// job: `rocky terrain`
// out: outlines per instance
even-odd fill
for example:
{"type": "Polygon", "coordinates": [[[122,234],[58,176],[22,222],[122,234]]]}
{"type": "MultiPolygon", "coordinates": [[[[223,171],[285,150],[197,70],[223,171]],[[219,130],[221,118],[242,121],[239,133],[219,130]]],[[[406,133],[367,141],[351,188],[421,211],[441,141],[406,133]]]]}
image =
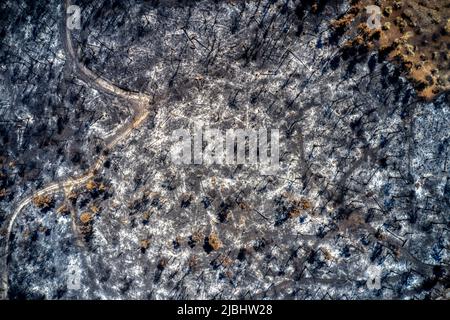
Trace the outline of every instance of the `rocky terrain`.
{"type": "Polygon", "coordinates": [[[62,1],[7,1],[0,3],[0,84],[0,226],[2,298],[12,299],[449,299],[450,153],[450,109],[448,89],[448,1],[404,1],[396,10],[393,1],[373,1],[382,9],[382,30],[366,30],[360,24],[367,20],[366,1],[294,1],[290,0],[228,1],[62,1]],[[175,129],[216,128],[220,129],[279,129],[280,168],[275,174],[263,175],[258,164],[174,164],[170,155],[175,129]],[[426,46],[415,33],[399,43],[401,23],[394,23],[409,8],[411,21],[425,11],[416,7],[425,5],[439,22],[428,26],[429,16],[413,25],[407,21],[403,33],[425,26],[421,31],[432,38],[426,46]],[[68,8],[74,4],[80,8],[80,28],[70,28],[68,8]],[[433,29],[441,33],[433,40],[433,29]]]}

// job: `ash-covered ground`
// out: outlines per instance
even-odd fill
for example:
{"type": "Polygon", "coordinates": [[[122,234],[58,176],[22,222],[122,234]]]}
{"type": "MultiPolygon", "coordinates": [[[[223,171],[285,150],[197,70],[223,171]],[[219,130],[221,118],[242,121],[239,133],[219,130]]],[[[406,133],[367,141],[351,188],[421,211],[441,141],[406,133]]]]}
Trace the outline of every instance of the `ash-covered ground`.
{"type": "Polygon", "coordinates": [[[320,1],[317,8],[312,1],[271,0],[251,1],[9,1],[1,2],[0,88],[1,178],[0,197],[3,297],[13,299],[432,299],[449,298],[450,154],[450,109],[448,92],[426,102],[418,98],[414,89],[394,65],[367,51],[344,56],[339,45],[347,40],[336,36],[329,24],[350,9],[348,1],[320,1]],[[176,165],[171,159],[172,133],[178,129],[191,129],[201,126],[223,130],[258,128],[280,129],[280,168],[274,175],[263,175],[258,165],[176,165]],[[68,29],[66,11],[71,4],[80,7],[80,28],[68,29]]]}

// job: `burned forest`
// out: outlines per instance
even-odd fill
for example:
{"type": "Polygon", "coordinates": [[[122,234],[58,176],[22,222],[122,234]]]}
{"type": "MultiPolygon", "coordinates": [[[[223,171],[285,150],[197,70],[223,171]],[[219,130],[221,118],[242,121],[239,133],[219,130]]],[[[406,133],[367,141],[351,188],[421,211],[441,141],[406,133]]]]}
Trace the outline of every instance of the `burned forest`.
{"type": "Polygon", "coordinates": [[[0,291],[1,299],[222,299],[295,299],[450,299],[450,94],[450,3],[446,0],[304,0],[152,0],[38,0],[5,0],[0,3],[0,291]]]}

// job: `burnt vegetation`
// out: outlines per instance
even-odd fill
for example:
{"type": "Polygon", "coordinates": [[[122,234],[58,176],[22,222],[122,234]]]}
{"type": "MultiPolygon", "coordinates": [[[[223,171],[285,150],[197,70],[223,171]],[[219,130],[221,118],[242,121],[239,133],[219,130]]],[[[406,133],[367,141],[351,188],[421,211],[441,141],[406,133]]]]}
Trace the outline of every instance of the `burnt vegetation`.
{"type": "Polygon", "coordinates": [[[63,15],[55,10],[60,2],[7,1],[0,5],[2,45],[0,49],[2,88],[0,135],[0,237],[5,237],[8,218],[24,196],[33,196],[12,230],[10,260],[10,298],[156,298],[187,299],[199,297],[223,299],[284,298],[302,299],[409,298],[448,298],[449,275],[448,208],[450,204],[448,92],[448,6],[439,6],[439,1],[377,1],[382,11],[382,28],[375,30],[367,29],[366,1],[323,0],[203,1],[113,1],[72,1],[83,9],[81,30],[70,31],[77,61],[71,61],[61,28],[63,15]],[[281,130],[280,172],[264,176],[256,167],[244,165],[174,165],[170,160],[171,133],[178,128],[191,128],[202,121],[220,129],[267,126],[281,130]],[[136,115],[131,102],[105,89],[78,71],[76,62],[125,92],[151,95],[151,104],[138,107],[154,112],[141,125],[127,126],[136,115]],[[66,281],[68,261],[82,267],[86,281],[78,293],[60,285],[66,281]],[[382,268],[382,287],[377,290],[366,289],[367,271],[371,265],[382,268]],[[69,182],[80,174],[87,174],[80,184],[40,194],[36,192],[55,180],[69,182]],[[133,132],[112,148],[106,147],[120,132],[133,132]]]}

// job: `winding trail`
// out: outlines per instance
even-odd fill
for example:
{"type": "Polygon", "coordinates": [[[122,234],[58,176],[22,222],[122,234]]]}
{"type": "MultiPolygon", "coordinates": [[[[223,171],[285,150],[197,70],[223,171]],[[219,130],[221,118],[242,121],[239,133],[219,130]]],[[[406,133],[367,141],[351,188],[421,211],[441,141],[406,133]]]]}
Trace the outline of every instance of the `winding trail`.
{"type": "MultiPolygon", "coordinates": [[[[122,128],[118,128],[116,133],[107,141],[106,148],[110,150],[116,147],[119,143],[127,138],[134,130],[144,123],[150,113],[149,107],[153,99],[148,94],[124,90],[105,79],[95,74],[79,61],[75,53],[73,45],[70,31],[67,27],[67,9],[70,5],[70,0],[66,0],[63,8],[64,12],[63,14],[64,18],[61,24],[61,35],[66,57],[66,63],[74,68],[74,71],[80,80],[102,92],[122,98],[130,102],[134,110],[134,115],[131,122],[122,128]]],[[[74,178],[70,177],[62,181],[51,183],[42,189],[27,197],[18,202],[8,222],[7,232],[5,237],[6,241],[3,254],[0,258],[0,270],[1,274],[0,293],[0,299],[7,299],[9,287],[8,274],[8,258],[10,255],[10,240],[15,221],[25,207],[32,203],[33,197],[58,193],[61,192],[68,193],[74,188],[86,183],[95,176],[106,160],[106,156],[102,154],[98,158],[88,171],[80,176],[74,178]]]]}

